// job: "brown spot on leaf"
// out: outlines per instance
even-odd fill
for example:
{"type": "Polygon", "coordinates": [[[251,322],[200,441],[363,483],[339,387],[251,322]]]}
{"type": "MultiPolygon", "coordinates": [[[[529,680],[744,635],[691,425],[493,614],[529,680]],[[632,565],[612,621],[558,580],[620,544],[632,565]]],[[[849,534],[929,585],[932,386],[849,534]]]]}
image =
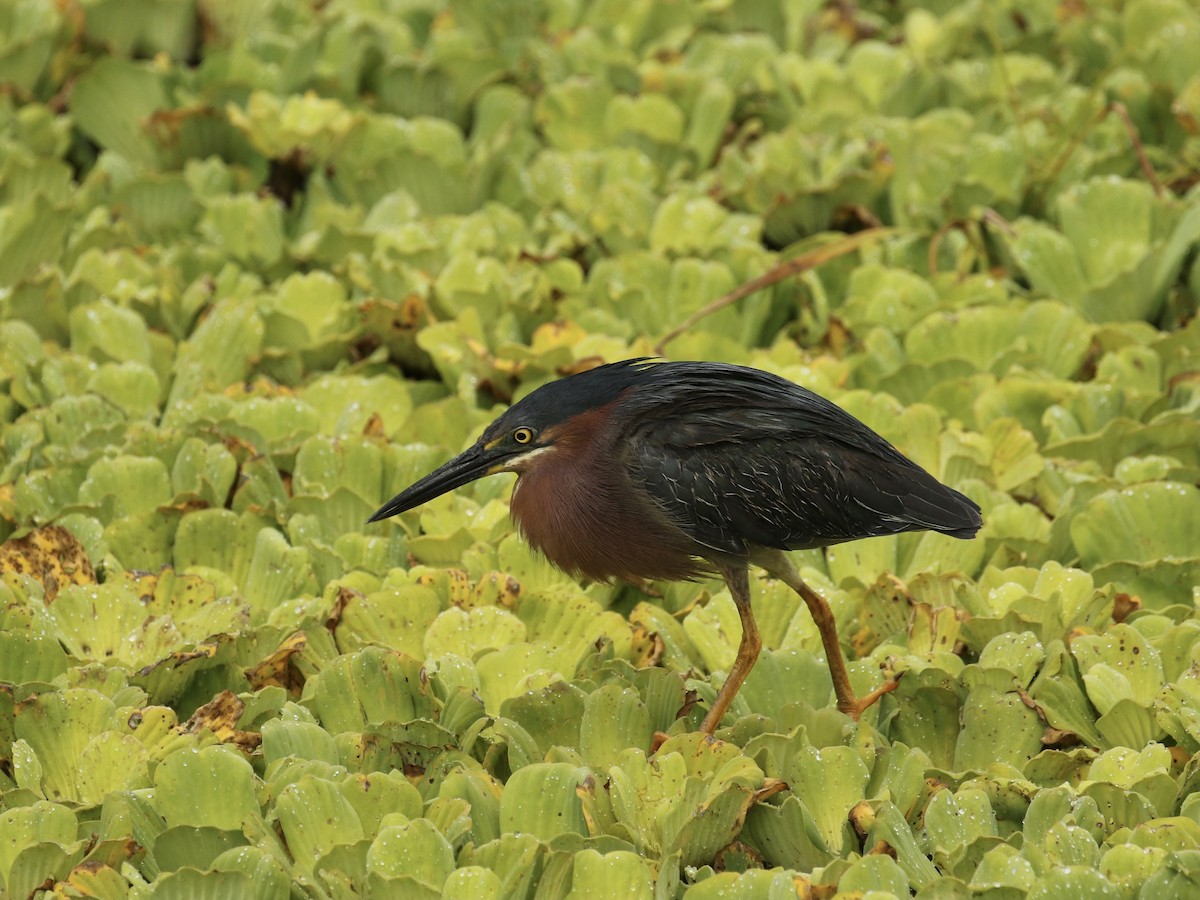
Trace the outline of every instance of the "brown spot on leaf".
{"type": "Polygon", "coordinates": [[[283,641],[273,653],[252,667],[244,671],[247,679],[255,690],[270,686],[280,686],[293,695],[298,695],[303,686],[304,681],[303,674],[293,665],[293,658],[307,647],[307,636],[302,632],[295,632],[283,641]]]}
{"type": "Polygon", "coordinates": [[[362,598],[362,594],[352,589],[342,586],[339,590],[334,604],[324,624],[326,629],[331,632],[335,631],[347,607],[353,600],[362,598]]]}
{"type": "Polygon", "coordinates": [[[739,841],[735,840],[718,852],[713,862],[713,869],[718,872],[729,870],[737,872],[763,868],[763,860],[760,854],[748,845],[739,841]]]}
{"type": "MultiPolygon", "coordinates": [[[[653,756],[670,737],[670,735],[661,731],[655,731],[648,749],[648,755],[653,756]]],[[[605,787],[608,788],[607,782],[605,787]]]]}
{"type": "Polygon", "coordinates": [[[20,538],[12,538],[0,545],[0,574],[15,573],[30,576],[43,585],[46,605],[53,601],[61,589],[71,584],[84,585],[97,583],[95,571],[82,545],[67,528],[59,525],[49,525],[32,531],[20,538]]]}
{"type": "Polygon", "coordinates": [[[386,437],[382,417],[377,413],[372,413],[363,428],[363,435],[369,437],[377,437],[381,438],[386,437]]]}
{"type": "Polygon", "coordinates": [[[897,852],[893,846],[880,839],[867,853],[867,855],[883,855],[890,856],[893,860],[897,859],[897,852]]]}
{"type": "Polygon", "coordinates": [[[233,745],[247,754],[253,752],[261,743],[261,733],[242,731],[235,728],[245,708],[244,702],[230,690],[224,690],[218,694],[208,703],[198,708],[182,727],[190,733],[198,733],[207,729],[223,743],[233,745]]]}
{"type": "Polygon", "coordinates": [[[1042,746],[1052,749],[1065,749],[1083,744],[1083,742],[1079,736],[1071,731],[1047,727],[1041,739],[1042,746]]]}
{"type": "Polygon", "coordinates": [[[684,696],[684,701],[682,705],[676,713],[675,718],[678,719],[686,717],[699,701],[699,697],[698,693],[692,690],[688,690],[684,696]]]}
{"type": "Polygon", "coordinates": [[[632,635],[633,663],[636,668],[646,668],[659,665],[665,653],[665,643],[661,635],[656,631],[652,632],[641,625],[634,625],[632,635]]]}
{"type": "Polygon", "coordinates": [[[1142,608],[1142,602],[1139,597],[1125,593],[1117,593],[1114,597],[1114,605],[1112,615],[1113,622],[1122,623],[1133,613],[1142,608]]]}

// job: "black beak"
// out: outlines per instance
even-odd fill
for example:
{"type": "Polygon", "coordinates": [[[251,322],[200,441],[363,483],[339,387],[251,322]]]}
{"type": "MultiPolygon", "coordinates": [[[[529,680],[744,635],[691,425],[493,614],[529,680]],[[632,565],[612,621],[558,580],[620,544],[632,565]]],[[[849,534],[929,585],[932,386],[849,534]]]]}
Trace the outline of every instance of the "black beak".
{"type": "Polygon", "coordinates": [[[515,454],[509,449],[489,448],[477,443],[395,496],[372,515],[368,522],[375,522],[404,512],[477,479],[491,473],[494,467],[515,454]]]}

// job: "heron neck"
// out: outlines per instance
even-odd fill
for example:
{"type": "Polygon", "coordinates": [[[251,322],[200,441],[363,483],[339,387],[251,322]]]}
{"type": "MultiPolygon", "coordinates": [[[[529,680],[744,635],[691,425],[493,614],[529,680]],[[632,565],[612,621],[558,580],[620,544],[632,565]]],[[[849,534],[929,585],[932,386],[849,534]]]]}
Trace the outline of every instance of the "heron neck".
{"type": "Polygon", "coordinates": [[[669,523],[649,498],[629,480],[610,441],[596,440],[574,442],[560,438],[554,450],[538,460],[538,465],[520,475],[512,498],[511,513],[524,538],[553,564],[574,575],[601,581],[683,580],[696,577],[703,569],[693,555],[691,538],[669,523]]]}

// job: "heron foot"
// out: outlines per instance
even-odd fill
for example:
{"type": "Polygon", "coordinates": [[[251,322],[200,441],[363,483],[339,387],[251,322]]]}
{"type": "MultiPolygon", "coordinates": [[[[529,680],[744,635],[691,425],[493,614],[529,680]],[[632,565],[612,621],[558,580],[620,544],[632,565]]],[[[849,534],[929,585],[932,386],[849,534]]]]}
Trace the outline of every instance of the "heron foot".
{"type": "Polygon", "coordinates": [[[852,695],[839,697],[837,704],[839,711],[858,721],[864,711],[879,701],[881,697],[895,690],[899,686],[900,676],[898,675],[859,699],[852,695]]]}

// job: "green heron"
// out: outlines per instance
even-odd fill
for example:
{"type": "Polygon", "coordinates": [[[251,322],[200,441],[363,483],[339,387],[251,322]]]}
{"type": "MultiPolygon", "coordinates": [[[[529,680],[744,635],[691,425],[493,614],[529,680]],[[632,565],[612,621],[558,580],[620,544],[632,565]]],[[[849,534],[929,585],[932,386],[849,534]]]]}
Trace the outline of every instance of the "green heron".
{"type": "Polygon", "coordinates": [[[511,501],[511,515],[526,540],[556,566],[574,576],[603,581],[689,580],[720,573],[739,611],[742,634],[736,660],[700,728],[712,735],[762,649],[751,607],[747,565],[754,563],[796,591],[808,606],[821,635],[839,709],[854,718],[897,684],[891,681],[860,699],[851,689],[831,609],[823,598],[803,581],[784,551],[823,547],[862,538],[928,529],[969,540],[981,526],[980,508],[966,496],[940,483],[863,423],[819,395],[775,375],[747,367],[703,362],[669,362],[635,359],[601,366],[539,387],[492,422],[473,446],[391,499],[370,518],[372,522],[398,514],[485,475],[511,471],[519,475],[511,501]]]}

